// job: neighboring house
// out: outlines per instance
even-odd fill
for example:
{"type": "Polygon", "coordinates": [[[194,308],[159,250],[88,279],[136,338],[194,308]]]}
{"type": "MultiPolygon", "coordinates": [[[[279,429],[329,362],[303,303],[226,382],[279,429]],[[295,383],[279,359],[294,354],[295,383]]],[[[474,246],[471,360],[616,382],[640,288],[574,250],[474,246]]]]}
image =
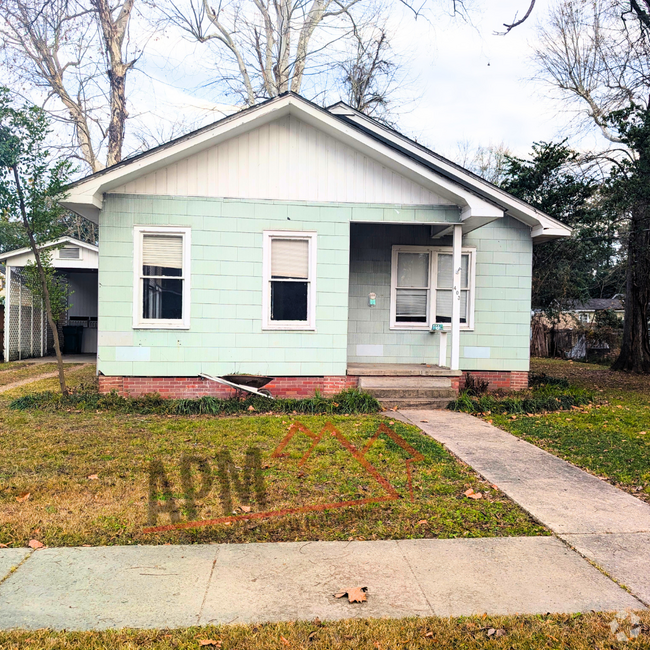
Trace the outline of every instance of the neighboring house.
{"type": "Polygon", "coordinates": [[[596,313],[600,311],[612,311],[619,319],[623,320],[624,316],[624,305],[622,296],[619,294],[610,299],[592,299],[584,303],[577,303],[572,305],[571,309],[566,312],[569,316],[574,315],[577,320],[584,324],[594,323],[596,317],[596,313]]]}
{"type": "Polygon", "coordinates": [[[461,369],[489,378],[495,387],[518,388],[528,385],[532,245],[571,234],[567,227],[413,141],[341,103],[324,110],[294,94],[286,94],[253,107],[76,182],[70,188],[64,206],[96,222],[100,227],[98,368],[101,390],[132,394],[156,392],[169,396],[224,395],[224,387],[198,375],[257,374],[277,378],[269,387],[275,395],[333,393],[347,386],[369,385],[368,376],[438,375],[457,387],[461,369]]]}
{"type": "MultiPolygon", "coordinates": [[[[4,358],[8,361],[48,355],[52,348],[51,333],[47,324],[45,311],[38,299],[32,296],[21,272],[28,262],[35,263],[35,258],[30,248],[24,248],[0,254],[0,261],[6,265],[4,358]]],[[[98,281],[98,247],[71,237],[63,237],[41,245],[41,250],[52,252],[52,264],[59,274],[65,278],[70,290],[69,305],[64,324],[83,326],[82,353],[95,353],[97,349],[98,281]]]]}

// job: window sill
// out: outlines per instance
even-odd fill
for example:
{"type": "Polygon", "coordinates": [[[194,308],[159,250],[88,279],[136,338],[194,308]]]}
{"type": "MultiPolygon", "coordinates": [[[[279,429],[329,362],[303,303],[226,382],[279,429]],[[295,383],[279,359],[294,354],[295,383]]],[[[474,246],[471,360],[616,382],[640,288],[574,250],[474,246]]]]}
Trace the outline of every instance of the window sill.
{"type": "MultiPolygon", "coordinates": [[[[440,332],[451,333],[451,326],[447,327],[446,325],[442,330],[437,330],[431,331],[430,326],[424,327],[407,327],[394,325],[390,325],[390,331],[402,331],[425,332],[435,333],[440,332]]],[[[474,327],[466,326],[465,327],[461,325],[460,330],[462,332],[469,332],[474,331],[474,327]]]]}
{"type": "Polygon", "coordinates": [[[155,322],[153,323],[141,323],[133,324],[133,329],[145,329],[149,330],[153,329],[160,330],[190,330],[190,325],[186,323],[160,322],[155,322]]]}
{"type": "Polygon", "coordinates": [[[262,331],[307,331],[316,332],[316,327],[308,325],[271,325],[267,324],[262,326],[262,331]]]}

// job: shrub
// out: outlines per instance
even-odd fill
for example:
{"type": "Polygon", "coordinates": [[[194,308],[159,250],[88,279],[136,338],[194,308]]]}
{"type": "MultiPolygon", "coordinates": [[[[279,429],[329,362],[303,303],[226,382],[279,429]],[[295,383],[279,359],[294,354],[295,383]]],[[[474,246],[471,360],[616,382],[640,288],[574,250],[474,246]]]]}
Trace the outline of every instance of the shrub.
{"type": "Polygon", "coordinates": [[[548,386],[562,388],[569,388],[570,386],[569,381],[564,378],[550,376],[545,373],[538,373],[532,372],[529,376],[529,387],[532,388],[543,387],[548,386]]]}
{"type": "Polygon", "coordinates": [[[503,415],[537,413],[570,409],[572,407],[584,406],[593,402],[593,393],[584,389],[543,386],[535,390],[504,396],[486,395],[476,398],[464,391],[449,405],[449,409],[473,414],[488,413],[499,415],[503,415]]]}
{"type": "Polygon", "coordinates": [[[489,381],[475,377],[469,372],[467,372],[465,378],[465,384],[464,391],[468,394],[475,397],[479,397],[487,393],[489,388],[489,381]]]}
{"type": "Polygon", "coordinates": [[[133,398],[122,397],[113,392],[105,395],[90,391],[79,391],[64,395],[52,392],[46,392],[31,394],[15,399],[10,404],[10,408],[17,410],[72,411],[109,411],[128,414],[195,415],[223,415],[273,413],[326,414],[350,414],[375,413],[381,410],[381,406],[374,397],[357,389],[347,389],[330,398],[317,395],[311,398],[301,399],[280,399],[272,400],[258,396],[251,396],[243,400],[235,398],[221,399],[207,396],[196,399],[165,399],[156,394],[133,398]]]}

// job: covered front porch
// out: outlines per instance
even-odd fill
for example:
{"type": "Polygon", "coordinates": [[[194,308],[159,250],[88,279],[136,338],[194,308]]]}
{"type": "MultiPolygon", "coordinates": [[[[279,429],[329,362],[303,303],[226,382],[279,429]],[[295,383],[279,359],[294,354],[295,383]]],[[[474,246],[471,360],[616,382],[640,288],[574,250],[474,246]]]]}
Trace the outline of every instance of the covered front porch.
{"type": "Polygon", "coordinates": [[[348,375],[440,376],[460,374],[460,325],[467,329],[473,326],[472,317],[474,298],[476,246],[469,248],[463,244],[463,223],[413,224],[363,224],[351,223],[348,336],[348,375]]]}

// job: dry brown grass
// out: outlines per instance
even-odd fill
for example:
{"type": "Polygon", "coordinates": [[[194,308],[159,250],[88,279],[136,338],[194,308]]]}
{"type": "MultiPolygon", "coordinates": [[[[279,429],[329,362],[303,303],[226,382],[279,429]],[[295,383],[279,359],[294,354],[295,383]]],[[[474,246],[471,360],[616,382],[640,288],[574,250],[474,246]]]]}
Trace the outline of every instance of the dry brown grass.
{"type": "MultiPolygon", "coordinates": [[[[321,650],[379,650],[453,648],[468,650],[529,650],[602,650],[623,648],[634,650],[650,648],[650,613],[638,612],[642,622],[639,637],[627,642],[617,641],[609,626],[615,614],[556,615],[532,616],[403,619],[399,620],[377,619],[350,620],[324,623],[312,622],[197,628],[178,630],[87,632],[0,632],[0,647],[6,650],[42,649],[47,650],[131,650],[142,648],[154,650],[213,648],[224,650],[283,650],[300,649],[321,650]],[[201,640],[213,640],[216,645],[199,645],[201,640]],[[503,630],[498,634],[487,635],[490,630],[503,630]]],[[[629,622],[621,628],[629,632],[629,622]]]]}

